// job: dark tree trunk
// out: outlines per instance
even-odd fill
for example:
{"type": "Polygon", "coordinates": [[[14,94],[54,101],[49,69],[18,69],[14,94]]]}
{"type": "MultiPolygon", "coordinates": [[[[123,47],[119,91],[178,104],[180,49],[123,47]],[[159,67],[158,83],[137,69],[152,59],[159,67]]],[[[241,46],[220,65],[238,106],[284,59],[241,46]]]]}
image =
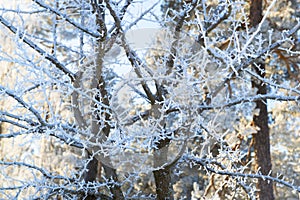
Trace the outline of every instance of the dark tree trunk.
{"type": "MultiPolygon", "coordinates": [[[[98,162],[96,158],[92,158],[92,159],[87,165],[87,170],[88,170],[84,175],[84,181],[87,182],[91,182],[96,181],[96,179],[98,171],[98,162]]],[[[90,153],[89,156],[90,157],[91,157],[90,153]]]]}
{"type": "MultiPolygon", "coordinates": [[[[261,100],[256,102],[256,106],[260,111],[258,116],[254,116],[254,123],[260,130],[255,134],[253,139],[254,141],[255,158],[256,164],[256,169],[260,168],[260,172],[265,175],[269,174],[272,169],[270,146],[269,130],[268,123],[268,117],[267,106],[265,102],[261,100]]],[[[262,179],[258,180],[257,188],[259,189],[258,193],[259,199],[264,200],[270,200],[274,199],[273,190],[273,186],[272,182],[265,181],[262,179]]],[[[258,94],[266,94],[266,85],[257,86],[258,94]]],[[[264,67],[261,66],[262,71],[264,67]]]]}
{"type": "MultiPolygon", "coordinates": [[[[169,166],[165,165],[168,164],[168,144],[169,146],[171,140],[168,138],[162,138],[164,139],[159,139],[155,144],[157,149],[154,152],[154,167],[159,168],[161,169],[155,170],[153,172],[156,188],[157,200],[167,200],[174,199],[172,195],[173,191],[171,180],[171,172],[169,166]]],[[[159,118],[161,114],[160,112],[161,106],[156,104],[152,106],[153,112],[153,117],[159,119],[159,118]]],[[[165,124],[164,120],[160,122],[163,127],[165,124]]]]}
{"type": "MultiPolygon", "coordinates": [[[[87,165],[87,170],[89,171],[85,172],[84,176],[84,180],[86,183],[91,182],[97,181],[96,180],[98,172],[98,160],[94,157],[92,157],[92,159],[87,165]]],[[[88,194],[85,199],[86,200],[94,200],[97,198],[94,195],[88,194]]],[[[93,156],[89,154],[89,157],[93,156]]]]}
{"type": "Polygon", "coordinates": [[[153,172],[154,175],[156,188],[157,200],[169,200],[173,199],[172,194],[172,187],[171,182],[170,169],[168,168],[164,168],[153,172]]]}
{"type": "MultiPolygon", "coordinates": [[[[269,174],[272,169],[270,146],[269,128],[268,125],[268,114],[266,101],[262,100],[258,100],[256,103],[256,108],[260,110],[258,116],[254,116],[253,120],[255,124],[259,129],[257,133],[253,135],[253,142],[255,154],[256,167],[255,165],[256,170],[260,169],[260,172],[265,175],[269,174]]],[[[273,200],[274,198],[273,189],[273,185],[271,181],[270,182],[259,179],[257,185],[258,191],[258,195],[259,199],[264,200],[273,200]]],[[[258,25],[262,19],[262,0],[252,0],[250,7],[250,21],[252,28],[258,25]]],[[[261,81],[257,80],[253,80],[253,87],[257,88],[257,94],[267,94],[267,86],[261,81]]],[[[255,66],[253,64],[253,68],[255,68],[257,74],[263,78],[265,77],[265,64],[262,62],[255,66]]]]}
{"type": "Polygon", "coordinates": [[[110,190],[113,195],[113,199],[116,200],[123,200],[125,199],[123,194],[122,191],[121,186],[117,184],[119,183],[117,174],[116,169],[114,169],[110,167],[103,164],[102,164],[105,174],[106,178],[110,179],[111,180],[116,184],[111,186],[110,189],[110,190]]]}

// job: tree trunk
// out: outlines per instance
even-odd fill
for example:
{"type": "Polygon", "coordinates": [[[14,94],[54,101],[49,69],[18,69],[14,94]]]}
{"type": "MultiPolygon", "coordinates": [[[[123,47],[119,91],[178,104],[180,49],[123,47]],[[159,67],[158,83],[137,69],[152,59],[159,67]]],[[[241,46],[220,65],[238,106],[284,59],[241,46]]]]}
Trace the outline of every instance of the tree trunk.
{"type": "MultiPolygon", "coordinates": [[[[260,167],[260,172],[265,175],[269,174],[272,169],[270,146],[269,130],[268,123],[268,117],[267,106],[265,102],[261,100],[256,102],[256,106],[260,111],[258,116],[254,116],[254,124],[261,129],[255,134],[253,139],[254,141],[254,146],[256,166],[257,171],[260,167]]],[[[257,186],[258,190],[259,189],[258,193],[259,199],[264,200],[270,200],[274,199],[273,190],[273,186],[272,181],[265,181],[259,178],[257,186]]],[[[266,94],[266,85],[257,86],[258,90],[257,94],[266,94]]],[[[264,69],[262,66],[259,68],[264,69]]]]}
{"type": "MultiPolygon", "coordinates": [[[[87,164],[87,170],[88,170],[84,175],[84,179],[85,183],[97,181],[96,180],[98,172],[98,161],[94,156],[91,161],[87,164]]],[[[88,194],[85,199],[86,200],[93,200],[97,198],[93,195],[88,194]]],[[[92,155],[90,154],[87,156],[91,157],[92,155]]]]}
{"type": "MultiPolygon", "coordinates": [[[[256,103],[256,108],[260,110],[258,116],[254,116],[253,120],[255,124],[259,129],[257,133],[253,135],[253,142],[255,154],[256,167],[255,165],[256,170],[260,169],[260,172],[265,175],[269,174],[272,169],[270,146],[269,128],[268,125],[268,114],[266,101],[262,100],[258,100],[256,103]]],[[[273,189],[273,185],[271,181],[266,181],[259,179],[257,184],[258,192],[258,198],[262,200],[273,200],[274,198],[273,189]]],[[[252,0],[250,7],[250,21],[252,28],[258,25],[262,19],[262,0],[252,0]]],[[[267,86],[261,81],[257,80],[253,80],[253,86],[258,89],[257,94],[267,94],[267,86]]],[[[252,65],[255,69],[257,74],[263,78],[265,77],[265,65],[262,61],[261,63],[257,63],[257,66],[252,65]]]]}
{"type": "Polygon", "coordinates": [[[102,164],[105,174],[106,178],[107,178],[113,181],[115,184],[110,187],[110,190],[113,195],[113,199],[116,200],[123,200],[125,199],[120,185],[117,184],[119,183],[117,174],[116,169],[114,169],[110,167],[103,164],[102,164]]]}
{"type": "Polygon", "coordinates": [[[168,168],[164,168],[159,170],[153,171],[155,182],[156,188],[157,200],[169,200],[173,199],[172,194],[172,187],[171,182],[170,169],[168,168]]]}
{"type": "MultiPolygon", "coordinates": [[[[168,200],[173,199],[172,193],[173,193],[172,185],[171,180],[171,174],[169,166],[165,166],[168,164],[168,144],[169,146],[171,140],[168,138],[163,138],[158,140],[155,144],[157,149],[155,149],[154,154],[154,167],[157,168],[161,168],[153,171],[153,173],[155,181],[156,188],[157,200],[168,200]]],[[[158,119],[161,117],[162,113],[159,111],[163,108],[161,108],[161,105],[157,104],[153,105],[152,106],[152,114],[154,118],[158,119]]],[[[165,125],[165,120],[160,120],[160,124],[163,128],[165,125]]]]}

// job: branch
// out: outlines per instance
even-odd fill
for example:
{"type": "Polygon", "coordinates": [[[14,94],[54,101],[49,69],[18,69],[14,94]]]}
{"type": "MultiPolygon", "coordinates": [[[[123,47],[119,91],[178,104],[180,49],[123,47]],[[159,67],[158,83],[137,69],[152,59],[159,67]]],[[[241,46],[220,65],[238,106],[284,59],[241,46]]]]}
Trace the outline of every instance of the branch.
{"type": "MultiPolygon", "coordinates": [[[[100,199],[112,200],[112,198],[106,195],[101,193],[95,192],[95,188],[105,187],[107,183],[95,183],[93,184],[82,182],[74,178],[71,178],[59,175],[53,175],[53,173],[47,171],[43,168],[37,166],[22,162],[12,162],[0,161],[0,165],[9,166],[16,166],[23,167],[35,170],[42,174],[45,178],[49,179],[52,181],[56,179],[63,180],[64,180],[68,183],[74,183],[75,185],[75,189],[70,189],[70,187],[63,185],[48,185],[45,181],[44,185],[32,185],[30,184],[21,186],[5,187],[0,187],[0,191],[3,190],[18,190],[23,189],[29,187],[33,187],[37,188],[44,187],[49,190],[50,190],[51,193],[61,193],[61,189],[62,190],[67,193],[78,194],[86,195],[86,193],[96,196],[102,198],[100,199]]],[[[113,185],[113,182],[109,184],[113,185]]],[[[72,185],[72,188],[74,188],[74,185],[72,185]]]]}
{"type": "MultiPolygon", "coordinates": [[[[57,131],[53,131],[48,134],[62,141],[66,144],[77,148],[84,149],[86,148],[86,145],[83,143],[65,133],[54,133],[57,131]]],[[[46,132],[47,128],[46,130],[47,127],[36,127],[32,128],[29,128],[25,131],[16,132],[4,134],[0,134],[0,139],[3,138],[14,138],[18,136],[31,134],[32,133],[37,133],[41,134],[46,132]]],[[[53,129],[56,127],[52,128],[53,129]]],[[[49,126],[51,126],[50,124],[49,126]]]]}
{"type": "MultiPolygon", "coordinates": [[[[85,120],[83,115],[80,109],[80,103],[78,101],[79,94],[77,90],[74,90],[71,94],[71,100],[73,105],[73,109],[74,117],[76,121],[80,128],[84,128],[88,127],[85,120]]],[[[80,89],[80,83],[82,76],[82,72],[79,72],[75,75],[77,75],[73,83],[73,84],[76,89],[80,89]]]]}
{"type": "Polygon", "coordinates": [[[99,35],[101,34],[93,32],[92,30],[88,30],[88,29],[82,26],[71,19],[65,14],[64,14],[59,11],[54,9],[50,6],[47,6],[49,5],[43,3],[39,0],[31,0],[34,2],[38,4],[38,5],[59,16],[63,19],[65,20],[71,24],[75,27],[88,34],[92,36],[93,37],[97,38],[101,36],[99,35]]]}
{"type": "Polygon", "coordinates": [[[0,111],[0,116],[3,115],[17,120],[26,122],[27,123],[32,126],[32,125],[35,126],[39,124],[35,122],[27,118],[26,118],[23,116],[16,115],[11,113],[5,112],[0,111]]]}
{"type": "Polygon", "coordinates": [[[258,94],[258,95],[246,97],[242,97],[238,99],[234,100],[233,100],[222,105],[218,105],[214,106],[215,105],[201,105],[197,108],[200,110],[204,110],[221,109],[227,107],[233,106],[241,103],[252,102],[254,102],[260,100],[266,100],[271,99],[269,100],[286,101],[298,101],[300,100],[300,96],[282,96],[271,94],[263,94],[265,95],[258,94]]]}
{"type": "MultiPolygon", "coordinates": [[[[108,32],[110,36],[110,37],[106,45],[105,53],[106,52],[108,52],[113,46],[116,41],[117,37],[119,33],[119,29],[116,29],[116,25],[114,23],[108,32]]],[[[120,20],[122,21],[123,18],[126,13],[126,12],[128,8],[131,4],[134,1],[132,0],[127,0],[125,4],[122,8],[120,12],[120,20]]]]}
{"type": "Polygon", "coordinates": [[[26,11],[18,9],[19,10],[11,9],[0,8],[0,11],[11,12],[19,14],[27,14],[31,15],[32,14],[41,13],[47,11],[46,9],[36,10],[30,11],[26,11]]]}
{"type": "Polygon", "coordinates": [[[14,26],[7,21],[1,16],[0,17],[0,23],[1,23],[6,27],[20,39],[25,43],[30,46],[30,47],[41,55],[43,56],[53,64],[60,70],[64,72],[67,76],[69,76],[72,81],[74,80],[74,77],[75,75],[61,63],[57,60],[57,58],[47,53],[46,51],[39,47],[32,41],[27,38],[25,33],[23,31],[19,30],[14,26]]]}
{"type": "Polygon", "coordinates": [[[4,92],[6,94],[14,99],[26,109],[30,111],[37,119],[40,123],[41,125],[45,125],[46,123],[42,118],[39,112],[33,107],[27,103],[21,98],[15,94],[14,93],[13,91],[7,89],[0,85],[0,91],[4,92]]]}
{"type": "Polygon", "coordinates": [[[248,58],[248,59],[234,68],[235,70],[229,74],[215,90],[216,91],[212,92],[210,96],[211,98],[216,96],[226,85],[226,83],[236,76],[241,70],[247,67],[257,60],[257,59],[280,46],[285,42],[286,42],[286,39],[296,33],[300,28],[300,21],[298,21],[298,24],[284,35],[287,37],[272,44],[267,48],[257,53],[255,57],[248,58]]]}
{"type": "Polygon", "coordinates": [[[180,32],[183,26],[185,18],[186,18],[188,14],[196,8],[198,4],[197,1],[194,0],[191,5],[191,9],[190,6],[187,6],[183,13],[179,16],[179,19],[175,27],[174,32],[174,38],[173,36],[174,42],[172,42],[170,54],[168,56],[167,65],[168,69],[167,74],[170,74],[171,72],[171,70],[174,66],[174,59],[176,55],[176,46],[178,42],[178,39],[180,35],[180,32]]]}
{"type": "Polygon", "coordinates": [[[296,88],[287,87],[283,85],[276,84],[268,79],[262,77],[257,74],[249,69],[245,69],[244,71],[257,79],[263,81],[261,82],[266,83],[273,87],[278,88],[284,89],[290,92],[294,92],[300,95],[300,90],[294,89],[296,88]]]}
{"type": "Polygon", "coordinates": [[[34,165],[29,164],[22,162],[12,162],[0,161],[0,165],[11,166],[16,166],[25,167],[31,169],[33,169],[39,172],[45,177],[48,179],[55,180],[53,179],[58,179],[70,181],[75,181],[75,179],[69,178],[67,178],[63,176],[58,175],[54,175],[51,173],[42,168],[38,167],[34,165]]]}
{"type": "Polygon", "coordinates": [[[253,178],[267,180],[271,181],[276,182],[299,192],[300,192],[300,186],[296,186],[291,183],[278,178],[267,175],[259,174],[249,174],[238,172],[232,172],[224,170],[218,170],[208,166],[208,165],[215,164],[217,164],[209,161],[210,160],[198,158],[193,156],[184,156],[183,159],[184,160],[193,162],[202,166],[209,171],[215,174],[223,175],[227,175],[233,177],[253,178]]]}
{"type": "Polygon", "coordinates": [[[125,32],[127,32],[129,30],[141,20],[142,20],[142,19],[146,14],[150,13],[157,4],[161,2],[160,0],[156,2],[149,8],[142,13],[141,14],[140,16],[135,19],[137,20],[135,20],[127,27],[125,32]]]}
{"type": "MultiPolygon", "coordinates": [[[[127,0],[125,4],[122,8],[120,12],[120,20],[122,21],[123,18],[129,6],[130,6],[133,1],[134,0],[127,0]]],[[[114,23],[113,25],[108,32],[113,35],[119,34],[118,33],[118,31],[116,31],[116,26],[114,23]]]]}
{"type": "Polygon", "coordinates": [[[17,122],[15,122],[15,121],[3,118],[0,118],[0,122],[3,122],[8,123],[21,128],[28,130],[30,128],[26,126],[17,122]]]}
{"type": "MultiPolygon", "coordinates": [[[[122,45],[126,53],[128,60],[129,60],[133,67],[135,72],[139,78],[143,78],[142,73],[140,69],[140,66],[143,65],[137,54],[131,49],[126,40],[125,36],[124,31],[122,28],[121,21],[119,17],[115,11],[110,4],[110,2],[109,0],[105,0],[107,8],[108,8],[112,17],[114,18],[115,24],[117,28],[121,35],[122,45]]],[[[142,86],[148,98],[153,105],[155,101],[155,98],[150,89],[146,83],[146,82],[142,80],[141,83],[142,86]]]]}

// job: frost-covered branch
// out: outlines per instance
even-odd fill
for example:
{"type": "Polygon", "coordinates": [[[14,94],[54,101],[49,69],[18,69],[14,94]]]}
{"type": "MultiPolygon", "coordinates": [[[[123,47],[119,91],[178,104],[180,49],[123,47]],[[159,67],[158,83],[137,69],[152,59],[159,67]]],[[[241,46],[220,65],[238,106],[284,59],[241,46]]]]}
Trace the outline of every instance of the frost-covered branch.
{"type": "Polygon", "coordinates": [[[1,16],[0,17],[0,23],[1,23],[6,27],[20,39],[34,50],[44,57],[57,67],[57,68],[63,72],[73,80],[74,78],[74,74],[69,69],[65,67],[65,65],[59,62],[56,57],[53,56],[49,54],[44,50],[38,46],[32,41],[27,38],[25,33],[23,31],[19,30],[14,26],[6,20],[1,16]]]}
{"type": "Polygon", "coordinates": [[[32,126],[34,126],[38,125],[38,123],[33,121],[30,119],[23,117],[25,116],[16,115],[11,113],[0,111],[0,116],[4,116],[12,118],[19,121],[23,121],[32,126]]]}
{"type": "Polygon", "coordinates": [[[29,15],[38,13],[42,13],[48,10],[44,9],[37,10],[27,11],[23,10],[17,9],[19,10],[12,9],[0,8],[0,11],[9,12],[20,14],[29,14],[29,15]]]}
{"type": "MultiPolygon", "coordinates": [[[[123,28],[122,29],[121,21],[119,17],[111,5],[111,3],[109,0],[105,0],[107,8],[108,8],[110,12],[112,17],[114,18],[115,24],[118,30],[120,30],[122,45],[126,53],[128,59],[132,65],[138,77],[141,78],[143,77],[140,67],[142,64],[143,63],[136,53],[136,52],[133,51],[126,40],[123,28]]],[[[154,103],[155,101],[155,97],[152,93],[149,87],[146,83],[145,81],[141,81],[141,84],[148,98],[149,98],[150,102],[154,103]]]]}
{"type": "Polygon", "coordinates": [[[220,109],[224,108],[229,107],[243,103],[250,102],[254,102],[260,100],[267,100],[286,101],[298,101],[300,100],[300,96],[287,96],[272,94],[264,94],[266,95],[261,95],[249,96],[241,97],[235,100],[232,100],[220,105],[202,105],[198,107],[198,109],[203,110],[220,109]]]}
{"type": "Polygon", "coordinates": [[[38,189],[43,188],[49,190],[49,197],[57,193],[62,193],[62,191],[66,193],[75,194],[79,194],[83,195],[89,193],[87,194],[92,194],[103,199],[112,200],[112,198],[106,195],[99,192],[95,192],[95,189],[107,186],[107,184],[114,185],[114,183],[86,183],[76,178],[58,175],[48,171],[44,168],[39,167],[35,165],[30,164],[23,162],[16,162],[0,161],[0,165],[6,166],[10,166],[14,167],[14,166],[27,168],[31,170],[39,172],[43,177],[48,179],[43,181],[36,185],[33,183],[25,184],[17,186],[9,187],[0,187],[0,191],[11,190],[21,190],[28,187],[33,187],[38,189]],[[63,184],[50,184],[46,182],[48,181],[55,182],[60,181],[64,181],[63,184]]]}
{"type": "MultiPolygon", "coordinates": [[[[48,125],[51,127],[47,127],[47,125],[44,127],[39,127],[41,126],[33,127],[23,127],[27,130],[26,131],[22,131],[9,133],[4,133],[0,134],[0,138],[15,138],[22,135],[28,135],[32,133],[37,133],[41,134],[46,133],[62,141],[66,144],[77,148],[82,149],[86,148],[87,145],[80,141],[81,140],[76,139],[71,135],[68,134],[64,132],[60,133],[57,129],[57,131],[58,132],[52,131],[56,129],[53,125],[48,125]]],[[[69,128],[65,127],[64,129],[70,130],[72,128],[69,128]]],[[[10,123],[13,125],[18,126],[14,123],[10,123]]]]}
{"type": "Polygon", "coordinates": [[[144,16],[151,12],[153,9],[154,8],[157,6],[160,1],[155,2],[150,8],[149,8],[142,13],[140,13],[142,14],[138,17],[131,23],[130,24],[125,30],[126,33],[128,30],[129,30],[140,21],[142,20],[144,16]]]}
{"type": "Polygon", "coordinates": [[[0,85],[0,92],[2,92],[6,94],[14,99],[26,109],[32,113],[37,119],[41,125],[45,125],[46,123],[42,117],[41,116],[39,111],[35,109],[32,105],[30,105],[27,103],[20,97],[12,91],[0,85]]]}
{"type": "Polygon", "coordinates": [[[219,86],[217,86],[215,90],[210,94],[211,97],[215,97],[226,85],[226,83],[230,81],[232,78],[236,77],[237,73],[238,71],[238,73],[243,69],[244,69],[253,63],[264,55],[279,47],[288,40],[286,39],[288,38],[297,32],[300,28],[300,21],[298,21],[297,25],[292,28],[291,30],[287,31],[285,35],[286,37],[282,39],[277,41],[266,48],[255,54],[255,56],[249,58],[245,61],[235,67],[234,66],[234,71],[229,74],[222,82],[219,86]]]}
{"type": "Polygon", "coordinates": [[[271,80],[266,78],[264,78],[260,76],[251,70],[249,69],[247,69],[243,70],[255,78],[263,82],[264,83],[279,89],[280,88],[285,90],[289,92],[293,92],[300,95],[300,90],[299,90],[295,88],[285,86],[281,84],[277,84],[271,80]]]}
{"type": "Polygon", "coordinates": [[[23,129],[28,129],[30,128],[24,125],[19,123],[12,120],[6,119],[1,117],[0,120],[0,122],[4,122],[10,124],[14,126],[16,126],[23,129]]]}
{"type": "Polygon", "coordinates": [[[39,0],[34,0],[32,1],[36,3],[40,6],[44,8],[48,11],[50,11],[55,14],[59,16],[63,19],[70,23],[71,24],[75,27],[88,34],[96,38],[100,37],[100,34],[92,31],[93,30],[88,30],[88,28],[84,27],[81,25],[77,23],[71,19],[65,14],[61,13],[60,11],[56,10],[50,6],[44,3],[39,0]]]}
{"type": "MultiPolygon", "coordinates": [[[[193,163],[198,164],[202,166],[210,172],[215,174],[224,175],[228,175],[232,177],[237,177],[250,178],[261,179],[265,180],[272,181],[290,188],[298,192],[300,192],[300,186],[294,185],[294,184],[284,180],[277,177],[274,177],[267,175],[260,174],[259,171],[257,174],[253,174],[237,172],[226,170],[219,170],[217,168],[211,167],[216,164],[207,159],[203,159],[188,155],[187,156],[183,156],[183,158],[182,159],[193,163]]],[[[217,167],[219,165],[218,163],[217,167]]]]}
{"type": "Polygon", "coordinates": [[[45,178],[53,180],[56,179],[71,181],[73,181],[76,179],[69,178],[62,176],[58,175],[54,175],[51,173],[45,170],[44,168],[38,167],[34,165],[22,162],[14,162],[0,161],[0,165],[9,166],[15,166],[24,167],[35,170],[41,173],[45,178]]]}

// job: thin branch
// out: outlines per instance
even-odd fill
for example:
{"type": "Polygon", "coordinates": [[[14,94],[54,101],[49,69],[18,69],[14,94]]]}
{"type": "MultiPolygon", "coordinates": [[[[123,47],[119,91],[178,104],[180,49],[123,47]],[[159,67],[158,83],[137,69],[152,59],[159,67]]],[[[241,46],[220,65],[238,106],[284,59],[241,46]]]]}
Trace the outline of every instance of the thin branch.
{"type": "Polygon", "coordinates": [[[26,109],[32,113],[37,119],[40,123],[41,125],[45,125],[46,123],[43,119],[38,111],[33,107],[27,103],[20,97],[12,91],[0,85],[0,91],[4,92],[6,94],[14,99],[26,109]]]}
{"type": "MultiPolygon", "coordinates": [[[[125,4],[122,8],[120,12],[120,20],[122,21],[125,15],[128,8],[131,4],[133,1],[134,0],[127,0],[125,4]]],[[[117,35],[118,33],[118,31],[116,31],[116,25],[114,24],[110,29],[108,32],[113,35],[117,35]],[[114,33],[111,32],[115,31],[114,32],[114,33]]]]}
{"type": "Polygon", "coordinates": [[[135,20],[131,23],[130,24],[125,30],[126,33],[128,30],[129,30],[141,20],[142,20],[143,17],[147,14],[151,12],[155,6],[157,6],[158,3],[160,3],[160,0],[156,2],[149,8],[142,13],[141,14],[140,16],[135,19],[137,20],[135,20]]]}
{"type": "MultiPolygon", "coordinates": [[[[65,133],[55,133],[55,131],[51,132],[50,131],[49,135],[54,137],[62,141],[66,144],[80,149],[85,149],[86,147],[87,146],[83,143],[65,133]]],[[[37,127],[34,128],[26,130],[28,131],[23,131],[4,134],[0,134],[0,138],[14,138],[18,136],[31,134],[32,133],[43,133],[47,130],[45,128],[37,127]]]]}
{"type": "Polygon", "coordinates": [[[16,115],[11,113],[5,112],[0,111],[0,117],[1,115],[5,116],[21,121],[23,121],[27,123],[32,126],[34,126],[38,125],[38,123],[33,121],[29,119],[24,117],[25,116],[16,115]]]}
{"type": "Polygon", "coordinates": [[[72,81],[74,80],[74,74],[61,63],[57,60],[57,58],[47,53],[46,51],[39,47],[32,41],[27,38],[25,33],[22,31],[17,29],[17,28],[7,21],[1,16],[0,17],[0,22],[25,43],[30,46],[30,47],[41,55],[43,56],[53,64],[60,70],[64,72],[67,76],[69,76],[72,81]]]}
{"type": "Polygon", "coordinates": [[[235,100],[230,101],[222,105],[215,105],[217,106],[211,105],[201,105],[197,108],[200,110],[204,110],[221,109],[227,107],[235,106],[236,105],[242,103],[250,102],[254,102],[260,100],[266,100],[271,99],[269,100],[286,101],[298,101],[300,100],[300,96],[283,96],[271,94],[263,94],[265,95],[257,94],[259,95],[244,97],[242,97],[235,100]]]}
{"type": "Polygon", "coordinates": [[[234,71],[229,74],[222,82],[219,86],[217,86],[215,90],[210,95],[211,98],[216,96],[226,85],[226,83],[236,76],[241,70],[247,67],[257,60],[259,58],[271,51],[277,48],[287,41],[286,37],[287,38],[291,36],[297,32],[300,28],[300,21],[298,21],[297,25],[292,29],[285,34],[286,38],[285,38],[274,43],[269,46],[269,47],[262,50],[256,54],[256,56],[248,58],[247,60],[237,66],[234,71]]]}
{"type": "Polygon", "coordinates": [[[36,3],[40,6],[46,9],[48,10],[46,11],[50,11],[59,16],[63,19],[65,20],[75,27],[88,34],[96,38],[100,37],[100,34],[92,31],[93,30],[89,30],[81,25],[77,23],[71,19],[65,14],[64,14],[59,11],[54,9],[46,4],[45,4],[39,0],[31,0],[36,3]]]}
{"type": "Polygon", "coordinates": [[[12,120],[7,119],[3,118],[0,118],[0,122],[8,123],[12,125],[16,126],[23,129],[27,129],[27,130],[30,128],[24,125],[19,123],[12,120]]]}
{"type": "Polygon", "coordinates": [[[41,13],[47,11],[47,9],[36,10],[30,11],[18,10],[12,9],[0,8],[0,11],[9,12],[20,14],[27,14],[31,15],[32,14],[41,13]]]}
{"type": "Polygon", "coordinates": [[[43,168],[37,167],[37,166],[22,162],[12,162],[0,161],[0,165],[9,166],[17,166],[24,167],[35,170],[39,172],[45,177],[48,179],[55,180],[53,179],[58,179],[70,181],[75,181],[75,179],[69,178],[63,177],[65,176],[54,175],[51,173],[47,171],[43,168]]]}
{"type": "Polygon", "coordinates": [[[258,174],[250,174],[238,172],[234,172],[223,170],[218,170],[208,166],[214,164],[206,159],[197,158],[193,156],[184,156],[183,159],[184,160],[190,161],[200,165],[202,166],[209,171],[215,174],[224,175],[228,175],[232,177],[236,177],[251,178],[267,180],[275,182],[281,184],[294,190],[298,192],[300,192],[300,186],[293,185],[292,183],[285,181],[276,177],[273,177],[268,175],[258,174]]]}
{"type": "Polygon", "coordinates": [[[27,131],[25,132],[20,132],[6,133],[8,134],[4,133],[0,134],[0,139],[3,138],[14,138],[21,135],[29,134],[32,132],[27,131]]]}
{"type": "MultiPolygon", "coordinates": [[[[115,24],[113,24],[113,25],[108,32],[110,36],[110,39],[109,37],[107,44],[106,42],[106,47],[105,52],[108,52],[113,46],[116,41],[117,37],[119,33],[119,29],[118,28],[117,29],[115,24]]],[[[120,19],[122,22],[124,15],[125,17],[126,12],[128,8],[131,4],[134,1],[132,0],[127,0],[125,4],[122,8],[120,12],[120,19]]]]}
{"type": "MultiPolygon", "coordinates": [[[[283,96],[277,95],[267,94],[265,95],[259,95],[246,97],[238,98],[240,99],[233,100],[221,105],[201,105],[198,107],[198,111],[200,112],[204,110],[225,109],[223,108],[234,106],[242,103],[253,102],[257,101],[258,100],[268,100],[266,99],[281,101],[299,101],[300,97],[298,96],[283,96]]],[[[131,117],[130,119],[120,125],[128,126],[132,125],[136,122],[142,119],[146,119],[150,114],[150,110],[145,111],[131,117]]],[[[167,110],[166,109],[166,114],[168,114],[174,112],[178,112],[182,109],[190,109],[190,107],[188,107],[174,106],[167,110]]],[[[111,127],[114,128],[116,127],[111,127]]]]}
{"type": "Polygon", "coordinates": [[[276,84],[268,79],[262,77],[257,74],[249,69],[245,69],[244,71],[257,79],[262,81],[263,83],[267,83],[267,84],[276,88],[281,88],[286,90],[290,92],[294,92],[300,95],[300,90],[298,90],[294,88],[287,87],[283,85],[276,84]]]}
{"type": "Polygon", "coordinates": [[[167,65],[168,69],[167,74],[170,74],[172,69],[174,66],[174,57],[175,59],[177,49],[176,48],[178,41],[178,39],[180,35],[181,30],[184,24],[184,21],[188,14],[194,10],[197,6],[198,5],[197,0],[194,0],[191,5],[191,7],[189,6],[187,6],[183,13],[179,16],[179,19],[174,29],[174,42],[172,42],[170,54],[168,56],[167,65]]]}
{"type": "MultiPolygon", "coordinates": [[[[115,24],[121,35],[122,45],[126,53],[128,59],[131,63],[133,67],[135,72],[139,78],[142,78],[142,71],[141,73],[140,67],[142,64],[141,60],[139,58],[136,53],[132,50],[127,42],[124,34],[124,30],[122,28],[121,21],[119,17],[115,11],[112,7],[110,2],[109,0],[105,0],[107,8],[108,8],[112,17],[114,18],[115,24]]],[[[141,83],[142,86],[148,98],[153,105],[155,101],[155,98],[150,89],[146,83],[146,82],[142,80],[141,83]]]]}

